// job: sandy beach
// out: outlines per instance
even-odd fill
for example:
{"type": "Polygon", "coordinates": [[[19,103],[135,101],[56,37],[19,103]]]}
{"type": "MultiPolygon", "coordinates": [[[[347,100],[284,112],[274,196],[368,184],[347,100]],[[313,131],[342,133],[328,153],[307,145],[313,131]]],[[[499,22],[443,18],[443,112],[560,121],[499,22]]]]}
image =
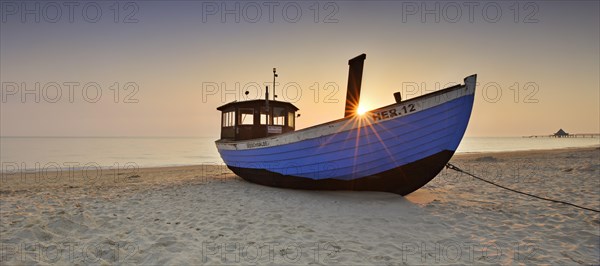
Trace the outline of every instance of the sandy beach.
{"type": "MultiPolygon", "coordinates": [[[[506,191],[450,170],[445,170],[423,188],[406,197],[380,192],[308,191],[280,189],[251,184],[235,176],[222,165],[203,165],[114,171],[72,171],[37,173],[16,172],[2,175],[0,182],[0,262],[4,265],[90,264],[101,265],[128,264],[159,265],[206,264],[339,265],[524,264],[550,264],[559,265],[600,264],[600,213],[544,201],[506,191]]],[[[541,151],[465,154],[455,155],[451,162],[469,172],[511,188],[600,210],[600,147],[541,151]]]]}

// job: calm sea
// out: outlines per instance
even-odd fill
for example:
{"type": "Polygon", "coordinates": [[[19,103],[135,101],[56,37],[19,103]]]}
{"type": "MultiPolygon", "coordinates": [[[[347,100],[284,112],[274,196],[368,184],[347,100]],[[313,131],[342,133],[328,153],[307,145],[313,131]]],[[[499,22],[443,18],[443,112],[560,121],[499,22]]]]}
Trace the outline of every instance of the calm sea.
{"type": "MultiPolygon", "coordinates": [[[[19,169],[41,169],[45,167],[54,166],[81,168],[90,166],[113,167],[122,167],[134,165],[140,167],[169,166],[208,164],[223,164],[214,144],[215,138],[148,137],[15,137],[0,137],[0,160],[2,164],[2,172],[6,168],[18,165],[19,169]]],[[[530,150],[596,146],[600,145],[600,138],[559,138],[483,137],[465,137],[458,149],[458,153],[530,150]]]]}

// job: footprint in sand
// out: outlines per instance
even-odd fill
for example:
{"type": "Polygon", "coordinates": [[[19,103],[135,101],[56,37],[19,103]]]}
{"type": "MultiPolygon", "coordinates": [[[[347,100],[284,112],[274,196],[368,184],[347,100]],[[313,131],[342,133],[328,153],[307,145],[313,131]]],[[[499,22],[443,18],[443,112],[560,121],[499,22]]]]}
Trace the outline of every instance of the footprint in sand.
{"type": "Polygon", "coordinates": [[[162,237],[158,239],[156,243],[153,244],[153,246],[159,246],[166,247],[174,244],[177,243],[177,238],[173,236],[168,236],[170,237],[162,237]]]}

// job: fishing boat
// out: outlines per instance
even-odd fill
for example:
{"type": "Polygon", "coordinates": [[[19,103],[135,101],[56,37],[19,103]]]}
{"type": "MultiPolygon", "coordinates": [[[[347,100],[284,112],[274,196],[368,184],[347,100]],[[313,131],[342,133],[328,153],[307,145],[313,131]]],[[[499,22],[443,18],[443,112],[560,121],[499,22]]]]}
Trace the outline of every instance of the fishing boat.
{"type": "MultiPolygon", "coordinates": [[[[399,92],[394,93],[395,103],[359,114],[357,112],[360,95],[363,68],[366,55],[362,54],[349,60],[349,73],[344,118],[295,131],[296,113],[299,109],[291,103],[269,99],[269,88],[266,88],[265,99],[231,102],[217,108],[222,114],[220,139],[215,142],[221,157],[230,170],[245,180],[262,185],[296,189],[382,191],[405,195],[422,187],[439,173],[454,154],[466,130],[473,105],[476,82],[476,75],[465,77],[464,83],[403,101],[399,92]]],[[[275,68],[273,73],[274,83],[277,76],[275,68]]]]}

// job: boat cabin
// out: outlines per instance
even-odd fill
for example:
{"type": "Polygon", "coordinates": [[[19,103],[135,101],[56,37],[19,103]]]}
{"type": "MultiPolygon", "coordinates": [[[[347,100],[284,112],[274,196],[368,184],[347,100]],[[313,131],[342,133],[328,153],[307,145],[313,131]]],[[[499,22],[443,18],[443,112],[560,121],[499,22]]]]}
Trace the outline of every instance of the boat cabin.
{"type": "Polygon", "coordinates": [[[297,107],[290,103],[272,100],[267,100],[262,99],[258,100],[253,100],[236,102],[232,102],[219,107],[216,109],[222,112],[221,129],[221,139],[238,140],[244,140],[260,138],[289,132],[295,130],[295,112],[299,110],[297,107]]]}
{"type": "MultiPolygon", "coordinates": [[[[293,131],[295,130],[295,112],[299,110],[296,106],[288,102],[276,101],[274,95],[271,101],[269,95],[269,87],[266,85],[265,98],[253,100],[228,103],[216,109],[222,112],[221,129],[221,140],[232,140],[234,141],[261,138],[280,134],[293,131]]],[[[356,111],[359,101],[364,60],[366,59],[366,55],[362,54],[349,60],[349,73],[345,112],[343,117],[348,117],[356,115],[356,111]]],[[[273,93],[276,79],[278,75],[273,67],[273,93]]],[[[399,102],[399,95],[395,96],[399,102]]]]}

